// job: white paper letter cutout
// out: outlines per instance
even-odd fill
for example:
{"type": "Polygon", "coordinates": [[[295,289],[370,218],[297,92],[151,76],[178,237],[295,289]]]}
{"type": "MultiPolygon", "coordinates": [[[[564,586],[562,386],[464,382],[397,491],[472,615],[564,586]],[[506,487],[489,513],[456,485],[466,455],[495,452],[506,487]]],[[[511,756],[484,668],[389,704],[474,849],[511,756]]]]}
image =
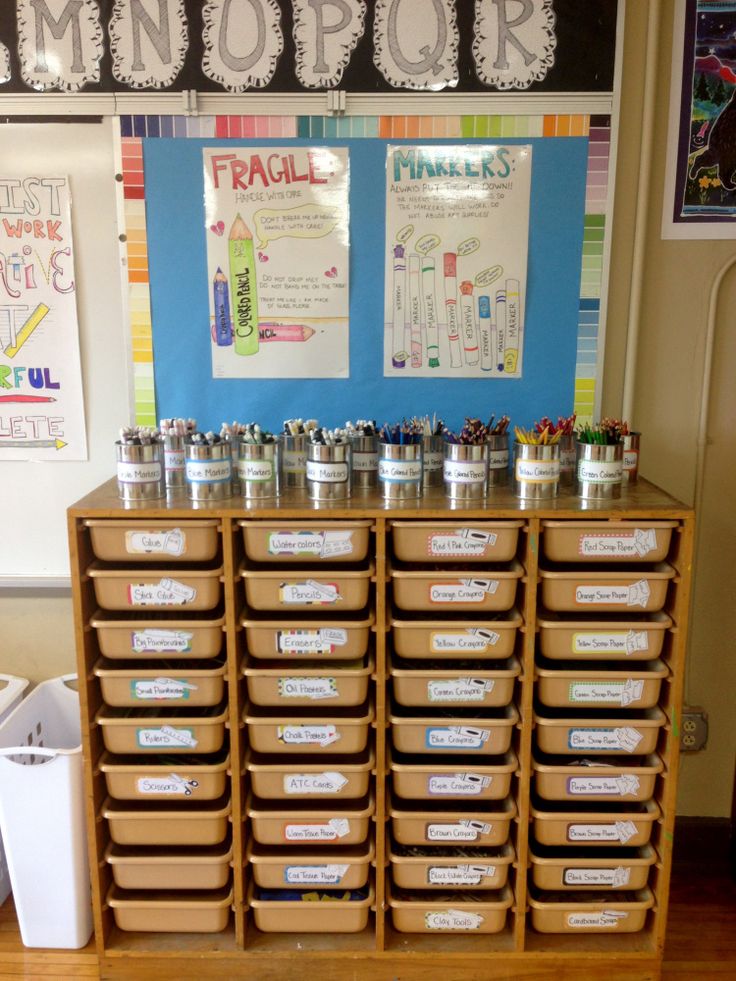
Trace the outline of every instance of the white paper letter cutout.
{"type": "Polygon", "coordinates": [[[554,30],[555,16],[552,7],[553,0],[476,0],[473,52],[478,76],[484,84],[503,90],[528,88],[533,82],[543,79],[553,64],[557,40],[554,30]]]}
{"type": "Polygon", "coordinates": [[[377,0],[375,12],[373,37],[374,43],[374,63],[386,80],[394,87],[438,90],[457,85],[458,34],[454,3],[450,0],[377,0]]]}
{"type": "Polygon", "coordinates": [[[262,88],[270,82],[283,48],[283,38],[280,9],[275,0],[208,0],[203,12],[204,22],[203,38],[205,48],[203,68],[205,74],[231,92],[241,92],[251,88],[262,88]]]}
{"type": "Polygon", "coordinates": [[[113,74],[116,80],[137,89],[166,87],[172,84],[182,70],[189,42],[184,0],[115,0],[110,26],[110,41],[113,60],[113,74]]]}
{"type": "Polygon", "coordinates": [[[98,82],[100,78],[99,62],[104,52],[102,28],[99,19],[98,4],[93,0],[17,0],[17,24],[21,74],[25,83],[39,91],[55,89],[71,92],[80,91],[87,83],[98,82]]]}
{"type": "Polygon", "coordinates": [[[293,0],[294,24],[293,34],[296,45],[296,73],[301,84],[308,88],[329,88],[339,85],[345,69],[356,46],[364,32],[366,9],[365,0],[293,0]]]}

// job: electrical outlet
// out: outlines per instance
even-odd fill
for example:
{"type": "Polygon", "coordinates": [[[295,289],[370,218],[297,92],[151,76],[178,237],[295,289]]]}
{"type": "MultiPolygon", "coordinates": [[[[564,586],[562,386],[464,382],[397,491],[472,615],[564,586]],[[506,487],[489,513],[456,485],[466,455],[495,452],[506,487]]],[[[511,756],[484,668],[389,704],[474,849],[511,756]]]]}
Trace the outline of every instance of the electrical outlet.
{"type": "Polygon", "coordinates": [[[686,706],[682,708],[681,718],[680,747],[682,752],[697,752],[706,748],[708,737],[708,713],[700,706],[686,706]]]}

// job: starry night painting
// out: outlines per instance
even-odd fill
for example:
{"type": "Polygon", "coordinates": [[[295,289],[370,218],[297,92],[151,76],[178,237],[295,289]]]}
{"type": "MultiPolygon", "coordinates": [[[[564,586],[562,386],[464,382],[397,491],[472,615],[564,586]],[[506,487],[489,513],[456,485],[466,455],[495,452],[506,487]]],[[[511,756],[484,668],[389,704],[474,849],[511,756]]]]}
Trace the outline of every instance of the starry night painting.
{"type": "Polygon", "coordinates": [[[687,0],[677,187],[674,219],[688,222],[728,221],[736,218],[736,0],[687,0]]]}

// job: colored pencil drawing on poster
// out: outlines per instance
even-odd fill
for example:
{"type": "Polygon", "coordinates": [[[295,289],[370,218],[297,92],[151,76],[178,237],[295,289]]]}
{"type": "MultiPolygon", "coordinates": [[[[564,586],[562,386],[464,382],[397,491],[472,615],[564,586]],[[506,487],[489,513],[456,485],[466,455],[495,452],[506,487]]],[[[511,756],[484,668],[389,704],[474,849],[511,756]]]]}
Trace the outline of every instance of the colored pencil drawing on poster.
{"type": "Polygon", "coordinates": [[[522,372],[532,150],[530,145],[477,145],[467,146],[387,146],[386,284],[385,307],[384,375],[395,377],[476,377],[521,378],[522,372]]]}
{"type": "Polygon", "coordinates": [[[263,148],[203,149],[211,348],[213,377],[348,377],[348,151],[342,148],[263,148]]]}

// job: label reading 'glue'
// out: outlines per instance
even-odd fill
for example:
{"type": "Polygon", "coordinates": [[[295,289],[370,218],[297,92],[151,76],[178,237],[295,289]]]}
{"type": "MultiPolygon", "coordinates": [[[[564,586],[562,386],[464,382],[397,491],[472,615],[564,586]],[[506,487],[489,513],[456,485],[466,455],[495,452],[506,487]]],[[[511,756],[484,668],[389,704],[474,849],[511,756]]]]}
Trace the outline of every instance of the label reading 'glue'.
{"type": "Polygon", "coordinates": [[[499,587],[499,580],[473,579],[447,583],[430,583],[429,593],[430,603],[484,603],[489,595],[494,595],[499,587]]]}
{"type": "Polygon", "coordinates": [[[160,462],[137,463],[117,462],[117,480],[122,483],[140,484],[160,481],[162,476],[162,467],[160,462]]]}
{"type": "Polygon", "coordinates": [[[346,483],[349,478],[349,471],[348,464],[344,462],[327,463],[318,461],[312,461],[308,460],[306,466],[307,479],[317,482],[326,483],[346,483]]]}
{"type": "Polygon", "coordinates": [[[132,606],[182,606],[193,602],[196,597],[197,592],[195,588],[168,577],[162,579],[157,583],[128,584],[128,603],[132,606]]]}
{"type": "Polygon", "coordinates": [[[572,646],[574,653],[583,654],[614,653],[629,656],[637,652],[643,652],[649,649],[647,632],[634,630],[627,631],[609,631],[601,632],[593,631],[577,632],[573,634],[572,646]]]}
{"type": "Polygon", "coordinates": [[[205,461],[207,460],[187,460],[185,467],[186,480],[192,483],[224,483],[232,480],[232,459],[228,459],[205,461]]]}
{"type": "Polygon", "coordinates": [[[430,636],[430,645],[432,653],[483,653],[497,644],[501,636],[495,631],[483,628],[468,628],[457,633],[437,632],[432,632],[430,636]]]}
{"type": "Polygon", "coordinates": [[[125,535],[126,553],[131,554],[159,554],[178,557],[184,553],[186,546],[186,535],[180,528],[161,531],[127,531],[125,535]]]}
{"type": "Polygon", "coordinates": [[[459,461],[444,460],[444,480],[462,484],[481,484],[485,482],[487,475],[485,462],[459,461]]]}
{"type": "Polygon", "coordinates": [[[137,654],[168,653],[187,653],[191,651],[191,644],[193,637],[192,632],[174,630],[158,629],[147,629],[140,631],[132,631],[131,636],[131,647],[133,652],[137,654]]]}

